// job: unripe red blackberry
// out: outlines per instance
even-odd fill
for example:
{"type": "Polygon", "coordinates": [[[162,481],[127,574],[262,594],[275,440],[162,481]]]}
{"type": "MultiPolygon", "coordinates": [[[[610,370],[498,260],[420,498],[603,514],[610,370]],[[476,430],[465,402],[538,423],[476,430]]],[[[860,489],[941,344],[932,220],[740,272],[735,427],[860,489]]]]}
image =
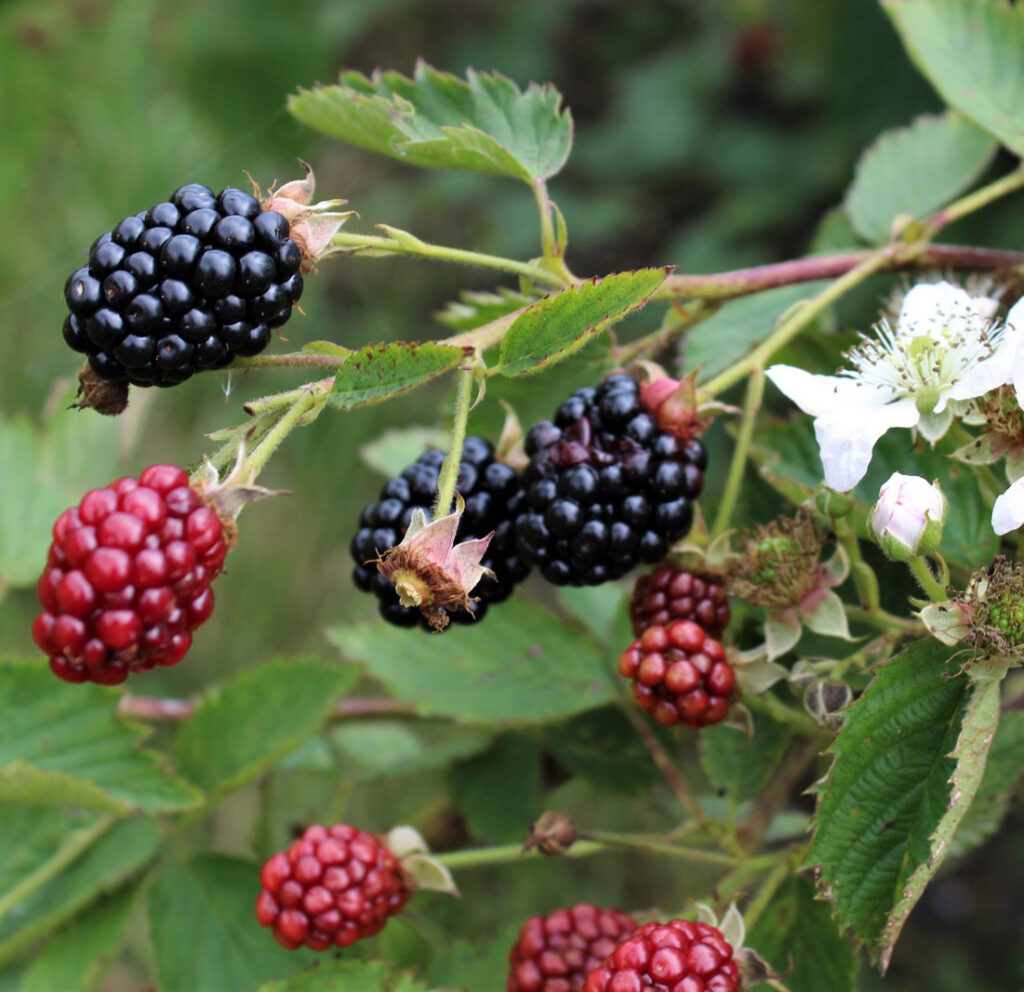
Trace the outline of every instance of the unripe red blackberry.
{"type": "Polygon", "coordinates": [[[37,590],[44,611],[36,617],[32,633],[37,646],[49,656],[51,671],[68,682],[122,683],[129,673],[180,663],[192,643],[192,632],[210,617],[215,603],[210,584],[220,573],[235,531],[190,485],[186,471],[174,465],[154,465],[142,472],[138,479],[127,477],[87,493],[78,505],[63,512],[53,526],[53,540],[37,590]]]}
{"type": "Polygon", "coordinates": [[[619,661],[619,673],[633,681],[633,696],[638,705],[664,726],[672,726],[678,723],[697,728],[717,723],[724,718],[733,699],[738,695],[734,670],[726,659],[725,649],[720,642],[708,636],[698,624],[688,620],[678,620],[664,626],[651,626],[621,654],[619,661]]]}
{"type": "Polygon", "coordinates": [[[510,971],[505,992],[581,992],[587,977],[614,949],[617,944],[628,937],[637,927],[632,918],[616,909],[602,909],[593,904],[584,903],[568,908],[558,909],[544,917],[531,917],[521,928],[517,942],[510,950],[510,971]]]}
{"type": "Polygon", "coordinates": [[[547,580],[558,585],[595,585],[621,576],[640,563],[662,560],[671,544],[689,530],[693,517],[692,501],[700,494],[707,455],[699,440],[659,428],[653,416],[642,407],[639,383],[627,374],[610,375],[599,387],[579,389],[557,410],[553,421],[538,422],[526,435],[526,452],[531,458],[526,474],[526,505],[516,520],[517,549],[528,563],[537,565],[547,580]]]}
{"type": "Polygon", "coordinates": [[[302,250],[290,236],[290,223],[282,213],[263,209],[254,195],[230,187],[216,194],[206,186],[189,183],[146,211],[125,218],[94,242],[86,264],[71,274],[64,285],[68,314],[62,331],[68,346],[87,355],[93,373],[101,379],[143,386],[171,386],[184,381],[197,371],[222,367],[237,357],[256,355],[270,343],[272,329],[285,324],[303,291],[302,250]]]}
{"type": "Polygon", "coordinates": [[[696,622],[713,638],[720,639],[731,618],[725,579],[717,574],[678,568],[667,562],[637,579],[629,608],[634,634],[639,637],[650,626],[665,626],[674,620],[688,619],[696,622]]]}
{"type": "Polygon", "coordinates": [[[285,852],[275,854],[264,864],[260,876],[262,887],[256,902],[256,916],[261,926],[272,927],[274,939],[292,951],[303,945],[318,951],[334,946],[343,947],[379,932],[390,918],[401,910],[411,894],[403,879],[397,859],[379,837],[347,825],[310,826],[285,852]]]}
{"type": "MultiPolygon", "coordinates": [[[[458,542],[495,534],[481,563],[494,572],[493,578],[485,576],[471,592],[474,601],[471,612],[461,607],[450,616],[454,622],[471,622],[482,617],[489,604],[505,600],[530,571],[516,552],[512,522],[523,501],[522,482],[513,468],[495,459],[492,445],[480,437],[466,437],[456,487],[466,503],[457,534],[458,542]]],[[[446,453],[432,448],[381,488],[379,499],[364,509],[349,549],[355,562],[353,581],[360,588],[377,596],[381,616],[393,625],[430,627],[419,609],[402,606],[394,586],[376,567],[376,558],[400,542],[417,507],[429,514],[436,495],[439,473],[446,453]]]]}
{"type": "Polygon", "coordinates": [[[739,971],[733,957],[733,949],[718,929],[706,923],[672,920],[665,924],[651,923],[642,926],[613,950],[601,965],[589,975],[583,992],[724,992],[738,992],[740,985],[739,971]]]}

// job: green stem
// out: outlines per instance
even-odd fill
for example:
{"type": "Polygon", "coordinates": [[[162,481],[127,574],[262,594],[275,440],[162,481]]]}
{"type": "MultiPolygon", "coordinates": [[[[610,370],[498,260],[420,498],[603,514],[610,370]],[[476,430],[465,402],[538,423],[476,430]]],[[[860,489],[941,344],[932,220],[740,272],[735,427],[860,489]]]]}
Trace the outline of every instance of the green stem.
{"type": "Polygon", "coordinates": [[[249,452],[246,464],[253,480],[257,477],[276,450],[305,414],[311,410],[318,400],[317,396],[307,391],[300,396],[293,405],[284,412],[255,448],[249,452]]]}
{"type": "MultiPolygon", "coordinates": [[[[543,857],[538,851],[524,852],[521,845],[513,844],[493,847],[431,854],[433,858],[452,870],[485,866],[543,857]]],[[[560,857],[585,857],[608,850],[604,845],[584,840],[578,840],[560,857]]]]}
{"type": "Polygon", "coordinates": [[[700,863],[732,867],[737,864],[737,858],[720,852],[669,844],[615,833],[599,831],[586,831],[585,838],[608,847],[634,851],[641,853],[664,855],[700,863]]]}
{"type": "Polygon", "coordinates": [[[924,633],[924,627],[919,621],[903,618],[878,607],[867,608],[846,604],[844,608],[848,619],[859,621],[884,633],[893,633],[903,637],[915,636],[924,633]]]}
{"type": "Polygon", "coordinates": [[[542,179],[536,177],[530,184],[534,194],[538,209],[541,231],[541,243],[543,255],[547,259],[555,259],[560,257],[560,252],[553,221],[550,201],[547,191],[546,182],[542,179]]]}
{"type": "Polygon", "coordinates": [[[755,369],[764,368],[775,353],[796,337],[820,314],[871,275],[885,267],[893,249],[888,247],[869,255],[858,265],[832,283],[816,296],[797,304],[762,343],[742,359],[706,383],[701,389],[704,394],[713,395],[721,392],[747,377],[755,369]]]}
{"type": "Polygon", "coordinates": [[[797,859],[795,854],[791,854],[779,863],[764,881],[756,894],[748,905],[744,914],[744,923],[748,934],[752,929],[757,921],[767,907],[778,890],[788,878],[797,859]]]}
{"type": "Polygon", "coordinates": [[[301,399],[304,394],[315,396],[318,402],[330,391],[334,381],[334,377],[329,377],[325,379],[309,383],[294,389],[270,395],[246,402],[243,406],[245,412],[255,417],[285,408],[289,408],[301,399]]]}
{"type": "Polygon", "coordinates": [[[747,389],[743,412],[743,417],[737,437],[727,479],[709,539],[714,540],[728,528],[732,513],[740,491],[757,414],[760,408],[765,388],[765,378],[763,369],[757,367],[751,376],[747,389]]]}
{"type": "Polygon", "coordinates": [[[58,849],[51,858],[42,864],[34,871],[25,876],[15,885],[0,897],[0,919],[4,918],[16,906],[58,875],[115,825],[120,818],[111,814],[97,820],[90,825],[68,835],[63,846],[58,849]]]}
{"type": "Polygon", "coordinates": [[[719,308],[719,304],[695,300],[684,306],[676,301],[667,311],[660,327],[656,330],[630,343],[613,347],[613,359],[616,365],[623,366],[634,360],[653,356],[668,346],[673,339],[700,322],[712,316],[719,308]]]}
{"type": "Polygon", "coordinates": [[[760,711],[771,717],[778,722],[784,723],[793,727],[795,731],[806,737],[814,737],[818,735],[819,729],[812,717],[802,709],[796,709],[787,705],[770,692],[757,696],[745,696],[743,702],[749,709],[760,711]]]}
{"type": "Polygon", "coordinates": [[[499,270],[522,276],[545,285],[559,288],[568,284],[564,276],[539,265],[492,255],[427,243],[414,238],[400,241],[395,238],[347,233],[339,233],[333,237],[332,244],[356,254],[368,251],[377,251],[389,254],[410,255],[441,261],[499,270]]]}
{"type": "Polygon", "coordinates": [[[943,227],[980,209],[1000,198],[1024,186],[1024,165],[1019,165],[1015,170],[985,186],[972,192],[934,213],[921,224],[922,234],[929,239],[943,227]]]}
{"type": "Polygon", "coordinates": [[[472,369],[460,369],[458,376],[452,431],[449,450],[441,468],[439,476],[437,497],[433,510],[432,518],[436,520],[450,513],[461,460],[472,394],[474,376],[472,369]]]}
{"type": "Polygon", "coordinates": [[[305,352],[294,352],[275,355],[260,355],[244,358],[237,358],[228,366],[228,370],[243,370],[284,367],[291,368],[312,368],[334,370],[339,369],[347,360],[350,354],[336,355],[328,355],[305,352]]]}
{"type": "Polygon", "coordinates": [[[847,516],[832,519],[832,528],[850,563],[850,570],[858,594],[858,598],[862,609],[868,613],[879,609],[880,595],[877,579],[873,569],[864,561],[856,532],[847,516]]]}
{"type": "Polygon", "coordinates": [[[935,577],[923,556],[917,556],[908,561],[908,566],[925,593],[931,601],[940,603],[945,601],[949,598],[945,588],[935,577]]]}

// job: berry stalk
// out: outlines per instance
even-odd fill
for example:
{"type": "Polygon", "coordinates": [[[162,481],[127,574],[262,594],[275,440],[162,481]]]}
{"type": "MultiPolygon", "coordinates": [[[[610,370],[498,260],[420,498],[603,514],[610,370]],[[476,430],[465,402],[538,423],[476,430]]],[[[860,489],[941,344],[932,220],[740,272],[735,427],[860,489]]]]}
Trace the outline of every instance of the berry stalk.
{"type": "Polygon", "coordinates": [[[710,539],[714,540],[728,528],[731,517],[741,486],[751,440],[756,423],[756,418],[761,406],[765,387],[764,368],[756,368],[752,373],[747,389],[741,424],[737,437],[726,483],[712,529],[710,539]]]}
{"type": "Polygon", "coordinates": [[[465,439],[472,394],[473,374],[472,369],[460,369],[457,382],[451,439],[447,455],[442,465],[438,481],[437,498],[433,507],[432,516],[435,520],[447,515],[451,510],[465,439]]]}

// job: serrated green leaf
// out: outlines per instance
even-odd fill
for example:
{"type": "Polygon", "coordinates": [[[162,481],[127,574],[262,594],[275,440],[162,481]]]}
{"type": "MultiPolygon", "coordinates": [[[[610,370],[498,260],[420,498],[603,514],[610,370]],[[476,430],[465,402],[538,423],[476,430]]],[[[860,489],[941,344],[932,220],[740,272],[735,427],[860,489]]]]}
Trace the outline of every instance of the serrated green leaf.
{"type": "Polygon", "coordinates": [[[788,309],[801,300],[814,296],[828,282],[818,281],[798,285],[778,287],[728,302],[717,312],[697,325],[684,336],[681,347],[681,357],[687,369],[699,369],[698,382],[707,381],[730,366],[752,349],[771,333],[777,321],[788,309]]]}
{"type": "Polygon", "coordinates": [[[510,948],[516,943],[520,924],[516,923],[508,926],[482,947],[479,941],[472,942],[461,938],[453,941],[439,951],[429,965],[426,974],[428,980],[454,992],[483,992],[494,985],[496,975],[505,975],[508,965],[510,948]]]}
{"type": "Polygon", "coordinates": [[[910,126],[886,131],[862,154],[844,202],[845,209],[858,233],[870,242],[883,243],[890,239],[893,221],[902,214],[920,220],[955,197],[980,176],[996,152],[997,141],[953,111],[940,115],[918,116],[910,126]]]}
{"type": "Polygon", "coordinates": [[[24,977],[18,992],[88,992],[96,987],[115,958],[139,891],[140,885],[125,886],[97,900],[87,913],[79,914],[69,925],[55,934],[53,938],[33,960],[24,977]]]}
{"type": "Polygon", "coordinates": [[[498,372],[506,376],[516,376],[537,372],[577,351],[593,336],[630,312],[640,309],[667,275],[667,269],[642,269],[593,279],[546,296],[523,312],[511,325],[502,342],[498,372]]]}
{"type": "Polygon", "coordinates": [[[595,645],[538,605],[512,600],[488,612],[487,623],[451,627],[439,636],[395,627],[384,622],[331,629],[328,638],[350,658],[363,664],[368,673],[381,681],[395,697],[410,702],[421,714],[445,716],[464,722],[539,722],[577,713],[610,702],[616,692],[595,645]]]}
{"type": "MultiPolygon", "coordinates": [[[[857,992],[858,959],[852,945],[840,936],[830,915],[827,904],[817,899],[813,884],[803,876],[793,876],[783,884],[747,935],[746,944],[767,960],[777,970],[785,974],[785,986],[792,992],[857,992]]],[[[758,984],[753,989],[767,989],[768,985],[758,984]]]]}
{"type": "Polygon", "coordinates": [[[465,291],[461,293],[458,300],[449,302],[444,309],[433,314],[436,320],[457,332],[468,332],[480,326],[533,304],[538,298],[505,288],[500,288],[493,292],[481,291],[465,291]]]}
{"type": "Polygon", "coordinates": [[[755,795],[768,781],[781,760],[790,738],[789,730],[763,713],[755,711],[752,715],[754,732],[750,739],[744,731],[722,725],[705,728],[698,739],[702,767],[714,787],[728,795],[734,802],[741,803],[755,795]]]}
{"type": "Polygon", "coordinates": [[[896,27],[911,58],[948,104],[993,135],[1010,150],[1024,155],[1024,110],[1020,98],[1021,84],[1024,79],[1024,7],[1001,0],[882,0],[883,6],[896,27]]]}
{"type": "Polygon", "coordinates": [[[392,342],[385,344],[370,344],[351,354],[336,374],[331,393],[327,396],[327,403],[334,408],[346,410],[381,402],[416,388],[458,366],[470,350],[429,341],[419,343],[392,342]]]}
{"type": "MultiPolygon", "coordinates": [[[[161,839],[159,828],[154,820],[135,818],[116,823],[62,871],[37,888],[0,921],[0,964],[10,960],[39,938],[51,933],[65,921],[72,918],[103,893],[111,891],[146,865],[155,855],[161,839]]],[[[8,883],[1,891],[10,891],[21,878],[45,865],[61,843],[70,843],[66,812],[25,807],[6,807],[0,816],[0,836],[6,845],[6,857],[13,857],[19,866],[17,876],[6,870],[2,876],[8,883]],[[42,846],[32,835],[36,830],[49,841],[42,846]]],[[[75,821],[77,830],[88,830],[98,822],[98,817],[75,821]]]]}
{"type": "Polygon", "coordinates": [[[814,820],[814,838],[807,864],[820,866],[819,886],[832,902],[834,915],[842,929],[851,928],[856,941],[878,958],[889,944],[885,935],[887,918],[901,898],[908,878],[932,856],[930,840],[950,805],[950,780],[957,763],[951,754],[959,737],[969,682],[949,660],[954,651],[932,640],[915,644],[881,668],[863,695],[847,712],[845,724],[828,751],[835,761],[818,789],[819,801],[814,820]]]}
{"type": "Polygon", "coordinates": [[[364,463],[389,478],[417,460],[420,455],[430,447],[445,448],[449,440],[449,435],[445,430],[419,426],[391,429],[360,447],[359,452],[364,463]]]}
{"type": "Polygon", "coordinates": [[[472,836],[482,842],[498,843],[526,838],[529,824],[540,811],[537,807],[540,784],[540,767],[537,747],[531,739],[521,734],[506,733],[498,737],[487,751],[452,766],[449,775],[452,798],[463,814],[472,836]]]}
{"type": "Polygon", "coordinates": [[[217,992],[258,988],[270,980],[289,978],[316,958],[313,951],[287,951],[275,942],[269,930],[258,926],[253,909],[259,889],[259,865],[252,861],[208,853],[185,862],[167,861],[149,891],[148,904],[149,926],[161,992],[217,992]]]}
{"type": "MultiPolygon", "coordinates": [[[[139,808],[149,812],[181,810],[196,805],[201,798],[196,790],[166,768],[164,757],[137,747],[150,730],[119,720],[116,710],[119,692],[88,684],[73,686],[55,679],[43,662],[0,663],[0,711],[6,715],[0,726],[0,766],[25,766],[81,780],[106,793],[123,808],[139,808]]],[[[89,790],[84,788],[74,794],[84,796],[89,790]]]]}
{"type": "Polygon", "coordinates": [[[259,992],[358,992],[432,992],[429,988],[407,973],[393,973],[389,965],[381,961],[360,961],[330,960],[320,962],[290,979],[274,981],[260,987],[259,992]]]}
{"type": "Polygon", "coordinates": [[[59,771],[42,769],[21,761],[16,761],[0,767],[0,802],[16,802],[31,806],[73,806],[100,811],[116,813],[128,812],[129,807],[125,802],[116,798],[93,783],[59,771]]]}
{"type": "Polygon", "coordinates": [[[1024,711],[1008,710],[1001,715],[998,728],[990,748],[983,778],[973,802],[952,839],[948,856],[953,857],[965,854],[981,845],[996,832],[1009,809],[1010,801],[1024,771],[1024,711]]]}
{"type": "MultiPolygon", "coordinates": [[[[887,968],[893,947],[909,915],[945,858],[952,838],[972,802],[982,780],[988,752],[999,721],[1000,687],[1001,677],[976,676],[987,668],[987,663],[979,660],[972,667],[972,680],[955,747],[952,753],[955,765],[950,782],[950,794],[947,807],[942,813],[929,838],[928,857],[908,875],[901,873],[901,894],[888,916],[882,941],[880,960],[883,971],[887,968]]],[[[1004,661],[1001,674],[1005,674],[1006,666],[1004,661]]]]}
{"type": "MultiPolygon", "coordinates": [[[[598,787],[628,794],[647,791],[664,780],[649,752],[618,706],[603,708],[577,716],[568,721],[555,725],[545,732],[545,745],[567,769],[582,776],[598,787]]],[[[652,726],[652,734],[661,735],[660,727],[652,726]]]]}
{"type": "Polygon", "coordinates": [[[357,72],[342,72],[339,84],[304,90],[288,98],[288,109],[298,120],[329,135],[414,166],[475,171],[508,176],[528,181],[550,178],[563,167],[572,145],[572,121],[568,110],[561,110],[561,95],[552,87],[531,84],[523,91],[501,74],[468,71],[465,81],[420,62],[411,80],[394,71],[374,73],[369,79],[357,72]]]}
{"type": "Polygon", "coordinates": [[[45,561],[53,521],[65,508],[80,498],[82,481],[92,479],[97,484],[105,483],[115,470],[118,451],[118,428],[115,418],[60,415],[38,429],[24,415],[9,419],[0,416],[0,587],[31,585],[37,580],[45,561]]]}
{"type": "Polygon", "coordinates": [[[191,718],[183,724],[174,742],[174,755],[181,770],[205,789],[220,792],[235,788],[268,770],[274,763],[319,730],[330,715],[337,700],[352,685],[358,674],[356,668],[328,665],[314,658],[276,660],[242,672],[202,696],[191,718]],[[211,740],[218,742],[215,748],[210,747],[211,740]]]}

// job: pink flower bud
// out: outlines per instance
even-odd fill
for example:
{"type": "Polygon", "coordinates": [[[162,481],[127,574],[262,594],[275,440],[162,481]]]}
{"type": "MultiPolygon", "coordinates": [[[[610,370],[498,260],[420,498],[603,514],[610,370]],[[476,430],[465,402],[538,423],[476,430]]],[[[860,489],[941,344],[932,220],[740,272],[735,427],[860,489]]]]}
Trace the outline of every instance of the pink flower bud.
{"type": "Polygon", "coordinates": [[[895,472],[881,488],[878,500],[872,510],[869,526],[873,536],[890,559],[903,561],[938,550],[947,511],[946,500],[939,487],[918,476],[910,476],[895,472]]]}

